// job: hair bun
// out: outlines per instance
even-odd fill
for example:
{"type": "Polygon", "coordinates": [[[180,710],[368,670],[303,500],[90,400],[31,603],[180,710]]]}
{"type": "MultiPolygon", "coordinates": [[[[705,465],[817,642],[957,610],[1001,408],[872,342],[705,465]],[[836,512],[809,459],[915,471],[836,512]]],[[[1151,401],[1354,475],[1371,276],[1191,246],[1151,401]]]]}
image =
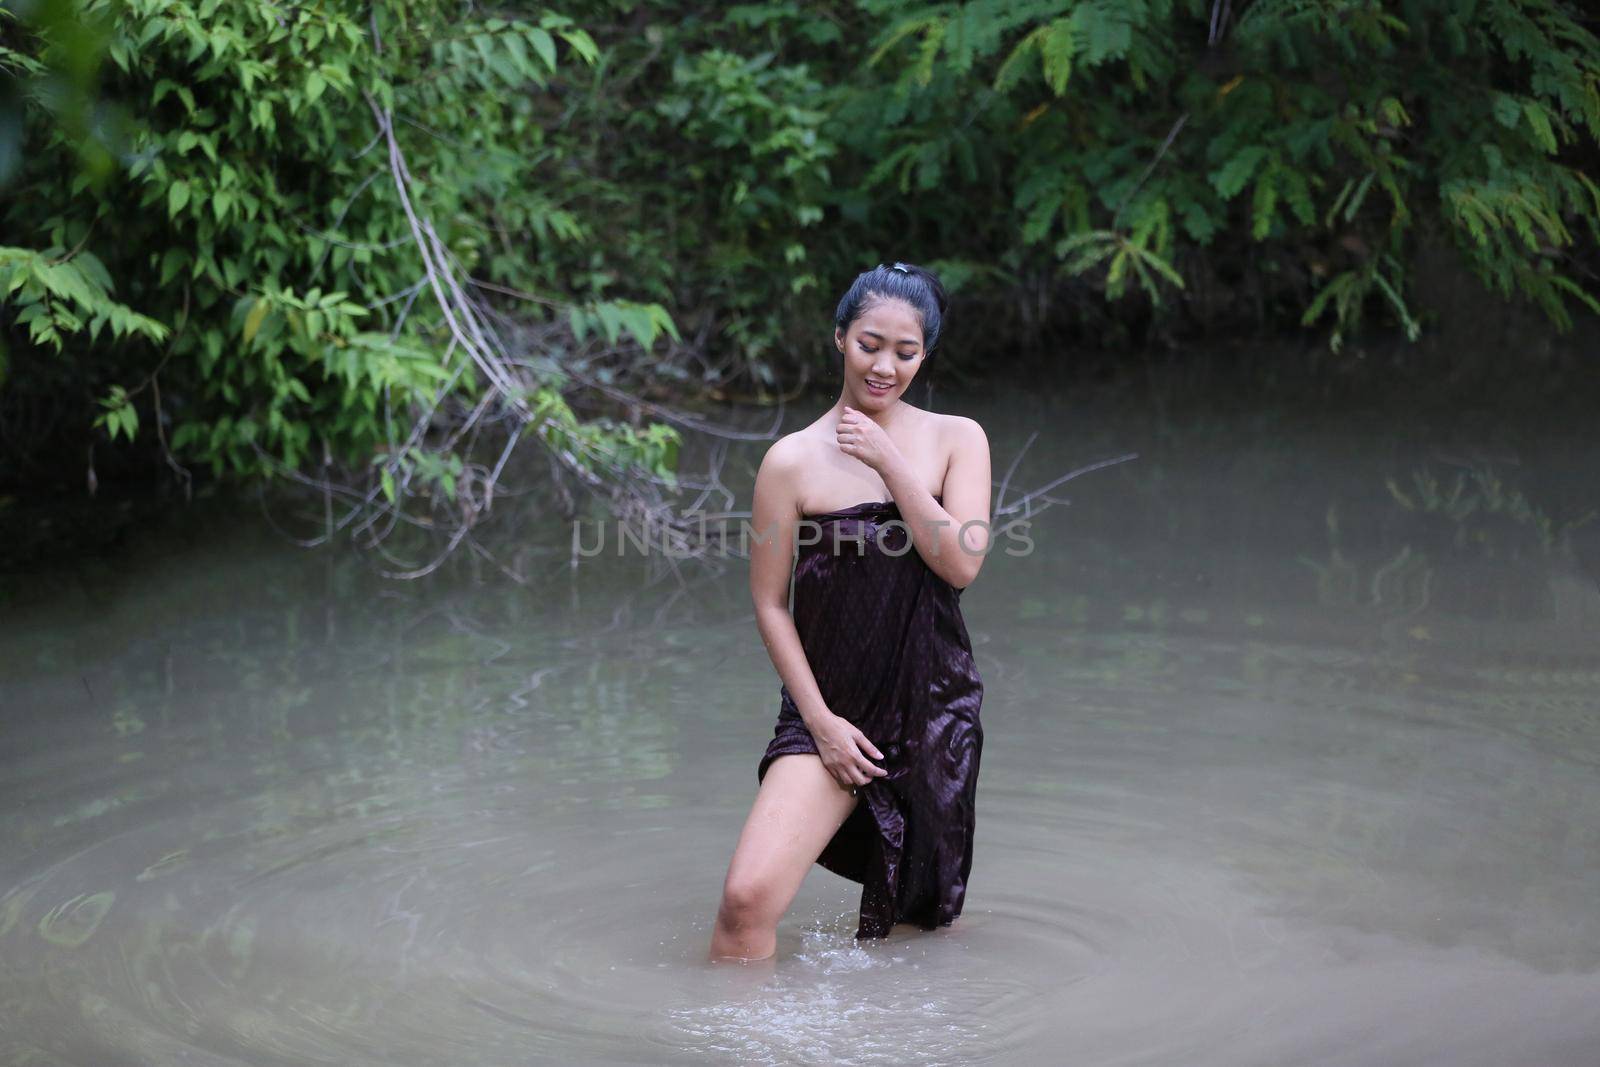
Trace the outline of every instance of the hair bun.
{"type": "Polygon", "coordinates": [[[948,301],[943,285],[933,273],[921,267],[914,267],[915,272],[927,285],[939,309],[941,316],[945,313],[948,301]]]}
{"type": "Polygon", "coordinates": [[[895,261],[891,264],[879,263],[873,268],[859,274],[839,302],[835,312],[835,327],[844,331],[860,315],[865,302],[873,296],[889,296],[906,301],[916,309],[922,324],[925,340],[925,351],[929,356],[933,353],[943,332],[943,320],[948,304],[943,285],[934,273],[919,265],[902,261],[895,261]],[[911,284],[913,277],[921,284],[911,284]]]}

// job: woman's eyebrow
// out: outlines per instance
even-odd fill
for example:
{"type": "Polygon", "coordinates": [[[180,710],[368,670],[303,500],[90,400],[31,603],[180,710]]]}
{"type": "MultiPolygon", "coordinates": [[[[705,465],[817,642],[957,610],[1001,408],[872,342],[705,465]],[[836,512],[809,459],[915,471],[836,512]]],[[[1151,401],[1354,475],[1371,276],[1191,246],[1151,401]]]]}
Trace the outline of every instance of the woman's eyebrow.
{"type": "MultiPolygon", "coordinates": [[[[871,336],[883,340],[883,335],[869,329],[862,329],[862,334],[871,336]]],[[[919,344],[916,338],[901,338],[898,343],[919,344]]]]}

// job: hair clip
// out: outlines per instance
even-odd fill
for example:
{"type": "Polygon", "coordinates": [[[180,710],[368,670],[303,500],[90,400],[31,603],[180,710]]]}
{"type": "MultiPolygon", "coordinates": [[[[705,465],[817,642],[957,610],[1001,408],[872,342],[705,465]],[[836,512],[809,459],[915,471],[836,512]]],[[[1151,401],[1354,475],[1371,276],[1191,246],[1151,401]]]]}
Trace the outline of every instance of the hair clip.
{"type": "Polygon", "coordinates": [[[910,274],[910,272],[904,263],[898,261],[893,264],[892,269],[901,271],[903,273],[910,274]]]}

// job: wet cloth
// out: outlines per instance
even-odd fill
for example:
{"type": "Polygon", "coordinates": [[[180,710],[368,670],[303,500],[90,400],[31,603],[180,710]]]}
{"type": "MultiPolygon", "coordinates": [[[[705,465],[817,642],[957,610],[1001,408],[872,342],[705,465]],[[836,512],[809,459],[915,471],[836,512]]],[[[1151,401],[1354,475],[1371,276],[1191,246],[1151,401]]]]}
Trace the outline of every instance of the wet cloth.
{"type": "MultiPolygon", "coordinates": [[[[801,526],[803,539],[821,534],[816,544],[797,544],[791,609],[798,634],[826,707],[857,726],[885,754],[881,764],[889,773],[859,787],[860,800],[816,861],[824,868],[863,885],[857,938],[885,937],[896,922],[911,922],[927,930],[952,923],[962,910],[972,860],[976,785],[983,737],[979,717],[983,691],[959,605],[960,592],[930,569],[912,543],[902,517],[894,501],[871,501],[808,517],[817,527],[801,526]]],[[[773,736],[758,765],[758,782],[778,755],[818,751],[785,684],[780,686],[780,710],[773,736]]]]}

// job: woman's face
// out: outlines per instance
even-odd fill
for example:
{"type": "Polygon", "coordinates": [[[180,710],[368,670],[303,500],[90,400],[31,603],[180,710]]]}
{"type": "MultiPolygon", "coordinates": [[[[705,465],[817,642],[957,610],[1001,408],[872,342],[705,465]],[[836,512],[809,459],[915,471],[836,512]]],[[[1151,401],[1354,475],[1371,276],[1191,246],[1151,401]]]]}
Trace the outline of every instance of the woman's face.
{"type": "Polygon", "coordinates": [[[915,377],[924,360],[922,329],[916,312],[909,304],[897,299],[880,299],[865,311],[842,333],[836,328],[835,341],[843,353],[844,398],[849,405],[865,412],[885,411],[896,402],[915,377]]]}

